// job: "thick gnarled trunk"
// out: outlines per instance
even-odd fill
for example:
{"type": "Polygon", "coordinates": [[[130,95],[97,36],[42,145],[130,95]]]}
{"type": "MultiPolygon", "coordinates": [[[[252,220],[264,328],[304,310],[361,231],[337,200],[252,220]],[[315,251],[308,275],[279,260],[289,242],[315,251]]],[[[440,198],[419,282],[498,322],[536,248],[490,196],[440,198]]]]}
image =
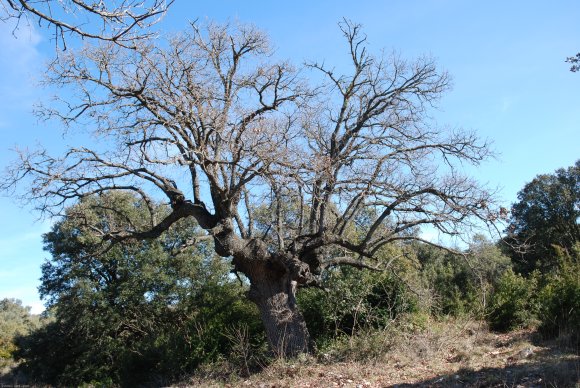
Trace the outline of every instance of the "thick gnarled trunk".
{"type": "Polygon", "coordinates": [[[292,281],[288,273],[281,273],[277,270],[265,265],[249,274],[251,283],[249,298],[256,304],[260,312],[270,347],[276,356],[283,357],[295,357],[300,354],[309,352],[310,339],[304,318],[298,308],[295,295],[296,289],[296,282],[292,281]]]}

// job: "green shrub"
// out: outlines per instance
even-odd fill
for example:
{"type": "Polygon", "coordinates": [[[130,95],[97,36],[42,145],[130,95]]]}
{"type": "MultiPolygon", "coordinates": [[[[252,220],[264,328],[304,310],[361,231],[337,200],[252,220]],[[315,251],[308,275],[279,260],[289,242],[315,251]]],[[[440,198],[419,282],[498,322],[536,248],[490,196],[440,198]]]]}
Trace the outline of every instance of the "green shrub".
{"type": "MultiPolygon", "coordinates": [[[[100,229],[107,230],[123,225],[131,229],[147,220],[146,207],[140,199],[128,193],[86,197],[76,205],[66,210],[67,216],[53,226],[52,230],[44,236],[45,248],[53,257],[42,265],[41,295],[47,301],[53,322],[19,341],[19,356],[23,359],[22,370],[36,382],[62,386],[75,386],[96,381],[126,386],[137,386],[145,383],[164,385],[196,368],[199,364],[226,356],[233,346],[224,334],[227,328],[243,322],[247,325],[250,338],[263,342],[263,332],[257,309],[245,296],[247,286],[230,277],[230,264],[213,254],[213,247],[203,242],[180,250],[174,249],[199,231],[191,220],[177,222],[159,238],[152,240],[129,240],[112,244],[101,239],[89,225],[99,225],[100,229]]],[[[162,215],[167,210],[161,205],[155,209],[162,215]]]]}
{"type": "Polygon", "coordinates": [[[40,327],[43,323],[39,316],[30,314],[30,307],[23,306],[21,300],[5,298],[0,301],[0,367],[13,362],[13,358],[18,349],[16,342],[17,337],[24,335],[40,327]]]}
{"type": "Polygon", "coordinates": [[[144,326],[144,322],[137,322],[138,332],[120,332],[119,327],[125,322],[123,316],[113,316],[110,311],[99,309],[83,309],[76,318],[60,315],[58,319],[18,341],[20,350],[17,354],[25,360],[22,370],[37,382],[48,383],[60,386],[73,386],[96,381],[102,382],[111,381],[116,385],[133,386],[149,383],[156,385],[168,385],[173,380],[193,371],[199,364],[230,356],[235,346],[227,335],[229,328],[244,323],[251,347],[256,348],[266,342],[256,308],[243,296],[244,288],[232,282],[224,284],[206,284],[199,290],[192,289],[191,299],[182,304],[169,307],[160,312],[153,325],[144,326]]]}
{"type": "Polygon", "coordinates": [[[427,287],[433,291],[433,296],[434,300],[431,306],[431,312],[437,315],[447,315],[458,316],[466,314],[474,310],[477,298],[477,288],[474,279],[469,272],[469,268],[456,257],[448,255],[442,260],[437,260],[427,263],[423,271],[423,276],[427,287]]]}
{"type": "Polygon", "coordinates": [[[2,366],[2,361],[4,360],[8,360],[12,358],[13,354],[17,349],[16,345],[12,342],[14,341],[4,338],[0,338],[0,366],[2,366]]]}
{"type": "Polygon", "coordinates": [[[559,258],[559,266],[558,270],[546,276],[546,282],[539,295],[540,303],[539,318],[541,323],[539,328],[542,333],[547,337],[553,338],[562,335],[568,336],[576,343],[580,342],[580,244],[576,244],[575,249],[570,253],[559,250],[558,254],[559,258]]]}
{"type": "Polygon", "coordinates": [[[536,322],[538,310],[538,273],[533,273],[528,279],[510,269],[509,268],[501,277],[492,296],[488,311],[488,320],[492,330],[503,331],[507,331],[531,326],[536,322]]]}
{"type": "Polygon", "coordinates": [[[411,293],[403,281],[389,272],[379,272],[363,271],[350,267],[330,269],[327,274],[323,284],[325,290],[311,288],[302,290],[298,294],[298,302],[305,318],[311,335],[319,345],[343,334],[352,335],[363,329],[384,327],[402,313],[411,312],[418,310],[418,302],[416,296],[411,293]]]}
{"type": "Polygon", "coordinates": [[[509,258],[501,253],[500,249],[493,243],[480,235],[476,235],[470,244],[466,258],[428,245],[418,245],[417,250],[418,261],[422,264],[421,276],[425,287],[431,291],[433,300],[430,307],[433,314],[440,315],[483,317],[487,308],[489,296],[503,273],[511,266],[509,258]]]}
{"type": "Polygon", "coordinates": [[[323,361],[330,362],[365,362],[374,361],[380,359],[396,342],[398,334],[398,329],[393,326],[382,328],[367,328],[363,329],[355,335],[351,336],[344,335],[328,340],[320,350],[323,361]]]}

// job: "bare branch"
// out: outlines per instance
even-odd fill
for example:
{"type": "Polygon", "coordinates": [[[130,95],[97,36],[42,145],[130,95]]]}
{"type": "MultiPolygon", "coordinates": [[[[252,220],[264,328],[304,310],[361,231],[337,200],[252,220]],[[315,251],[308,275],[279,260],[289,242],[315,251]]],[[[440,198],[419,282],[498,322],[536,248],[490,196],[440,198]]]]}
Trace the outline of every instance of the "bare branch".
{"type": "MultiPolygon", "coordinates": [[[[74,92],[62,94],[67,100],[41,109],[43,117],[60,119],[67,126],[85,129],[97,138],[104,137],[117,146],[97,153],[97,148],[72,148],[60,159],[43,152],[21,152],[21,160],[12,168],[2,188],[9,189],[17,184],[32,188],[23,195],[47,213],[59,213],[66,205],[95,194],[127,190],[138,194],[151,210],[162,197],[167,203],[167,213],[152,215],[145,226],[102,233],[110,241],[159,237],[174,224],[193,217],[213,241],[217,254],[231,258],[235,268],[253,280],[271,270],[299,285],[314,285],[316,275],[333,264],[375,269],[389,267],[396,258],[382,256],[387,245],[414,241],[439,246],[420,237],[420,227],[429,226],[446,235],[459,236],[471,229],[493,226],[502,219],[490,191],[462,173],[463,165],[477,165],[491,156],[488,142],[479,140],[472,132],[438,126],[429,116],[429,111],[450,86],[450,77],[428,57],[406,62],[395,54],[378,57],[369,54],[365,37],[360,26],[345,20],[341,25],[351,65],[346,73],[316,62],[305,67],[323,76],[321,84],[311,85],[291,63],[274,61],[267,36],[253,27],[192,23],[190,29],[159,44],[152,39],[131,40],[131,48],[124,47],[110,36],[96,45],[58,55],[49,69],[46,82],[74,92]]],[[[74,0],[79,10],[114,17],[108,10],[74,0]]],[[[137,3],[123,2],[126,7],[137,3]]]]}
{"type": "Polygon", "coordinates": [[[43,23],[55,29],[54,36],[57,43],[60,41],[66,50],[66,35],[111,42],[129,48],[134,48],[137,41],[147,39],[155,35],[148,30],[161,19],[174,0],[125,0],[118,2],[111,2],[110,6],[105,1],[89,2],[82,0],[1,0],[0,4],[5,14],[4,19],[20,19],[37,18],[39,26],[43,23]],[[100,26],[95,29],[91,26],[100,26]]]}

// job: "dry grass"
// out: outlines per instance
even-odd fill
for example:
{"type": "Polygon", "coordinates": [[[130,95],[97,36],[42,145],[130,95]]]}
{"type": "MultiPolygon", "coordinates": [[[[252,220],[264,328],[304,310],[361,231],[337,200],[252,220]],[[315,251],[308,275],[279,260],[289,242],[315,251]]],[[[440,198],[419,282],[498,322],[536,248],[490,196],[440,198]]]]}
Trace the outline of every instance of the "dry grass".
{"type": "Polygon", "coordinates": [[[336,343],[316,359],[310,358],[290,362],[277,361],[266,367],[260,372],[245,378],[236,376],[227,365],[208,367],[203,371],[178,386],[279,388],[286,387],[452,387],[580,387],[580,359],[577,349],[570,349],[557,342],[541,342],[535,332],[530,330],[501,334],[489,332],[484,324],[471,321],[456,321],[438,322],[428,321],[422,329],[391,328],[381,332],[365,333],[353,338],[346,338],[336,343]]]}

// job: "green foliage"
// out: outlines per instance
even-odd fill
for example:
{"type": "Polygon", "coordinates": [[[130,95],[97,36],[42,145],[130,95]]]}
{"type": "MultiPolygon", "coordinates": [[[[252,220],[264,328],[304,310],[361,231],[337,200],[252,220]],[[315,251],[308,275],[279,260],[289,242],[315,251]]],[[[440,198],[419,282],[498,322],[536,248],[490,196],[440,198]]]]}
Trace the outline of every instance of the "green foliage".
{"type": "Polygon", "coordinates": [[[501,331],[506,331],[531,326],[536,322],[538,310],[538,300],[537,296],[539,288],[538,283],[539,273],[535,272],[528,278],[514,272],[510,269],[503,274],[498,283],[492,297],[488,312],[488,319],[491,329],[501,331]]]}
{"type": "Polygon", "coordinates": [[[572,65],[570,68],[571,73],[572,72],[576,72],[580,71],[580,53],[575,54],[577,55],[571,57],[567,57],[566,62],[571,63],[572,65]]]}
{"type": "Polygon", "coordinates": [[[547,337],[557,337],[561,335],[571,337],[573,341],[578,341],[580,337],[578,321],[580,323],[580,244],[576,243],[570,252],[555,245],[557,267],[545,275],[536,270],[528,276],[515,273],[511,270],[507,271],[501,278],[495,290],[488,312],[488,320],[492,329],[503,331],[539,324],[539,330],[547,337]]]}
{"type": "Polygon", "coordinates": [[[576,344],[580,343],[580,243],[577,243],[570,252],[561,249],[557,249],[560,263],[558,270],[547,275],[544,287],[539,294],[540,307],[539,316],[541,323],[539,328],[542,333],[548,337],[569,336],[576,344]]]}
{"type": "Polygon", "coordinates": [[[357,333],[351,336],[340,336],[328,339],[324,344],[322,351],[325,357],[328,361],[341,362],[350,361],[367,362],[371,362],[381,358],[393,345],[396,341],[399,328],[395,325],[391,325],[383,328],[378,328],[366,327],[357,333]]]}
{"type": "MultiPolygon", "coordinates": [[[[98,382],[133,386],[149,381],[165,382],[192,370],[200,363],[220,357],[230,351],[231,343],[224,334],[226,328],[246,321],[253,339],[263,342],[262,330],[255,307],[244,298],[245,287],[230,277],[228,264],[214,255],[212,247],[201,242],[179,250],[175,249],[199,232],[193,223],[181,222],[155,240],[129,240],[114,244],[104,241],[97,231],[118,230],[120,226],[136,229],[146,221],[144,204],[131,194],[123,193],[87,198],[67,211],[67,216],[44,236],[46,249],[52,254],[52,260],[43,264],[41,294],[47,301],[55,321],[19,341],[25,370],[39,381],[57,385],[75,385],[98,382]]],[[[162,217],[166,210],[159,205],[155,210],[162,217]]]]}
{"type": "Polygon", "coordinates": [[[507,251],[514,261],[516,270],[524,276],[509,272],[505,274],[495,292],[489,311],[489,318],[492,328],[504,330],[530,325],[535,319],[539,320],[540,329],[546,336],[554,336],[564,332],[577,336],[580,319],[580,295],[578,257],[580,241],[580,165],[580,159],[574,166],[558,170],[553,174],[539,175],[518,193],[518,202],[513,205],[508,233],[505,240],[509,243],[507,251]]]}
{"type": "Polygon", "coordinates": [[[449,315],[460,315],[465,313],[474,302],[476,289],[474,285],[474,280],[465,262],[456,256],[435,248],[428,246],[418,246],[418,258],[423,264],[422,276],[427,288],[433,291],[433,300],[431,311],[436,314],[449,315]]]}
{"type": "Polygon", "coordinates": [[[298,294],[298,301],[312,336],[319,345],[334,337],[344,334],[352,335],[361,330],[371,328],[382,328],[402,313],[414,311],[418,308],[418,302],[416,296],[411,293],[403,281],[390,272],[376,272],[361,270],[350,267],[337,267],[331,269],[325,274],[323,286],[325,290],[312,288],[302,290],[298,294]]]}
{"type": "Polygon", "coordinates": [[[523,273],[529,273],[536,269],[546,273],[555,268],[558,263],[554,246],[558,246],[566,250],[571,250],[574,245],[580,241],[580,226],[578,222],[580,215],[580,159],[574,166],[558,170],[553,174],[538,175],[533,181],[527,184],[518,194],[518,202],[513,205],[511,215],[511,222],[508,228],[508,242],[525,244],[529,247],[521,253],[512,249],[510,254],[517,264],[517,269],[523,273]]]}
{"type": "Polygon", "coordinates": [[[324,289],[304,289],[298,295],[298,300],[312,335],[321,347],[340,334],[352,335],[362,331],[386,327],[397,318],[404,316],[409,325],[419,327],[429,314],[442,315],[467,315],[483,317],[493,290],[501,276],[510,266],[510,259],[501,253],[498,246],[478,235],[470,245],[467,255],[463,257],[426,244],[412,244],[408,246],[392,247],[383,254],[399,258],[394,268],[402,277],[395,276],[393,272],[376,272],[361,270],[350,267],[339,267],[331,269],[324,276],[324,289]],[[423,300],[430,297],[434,300],[428,303],[423,300]]]}
{"type": "Polygon", "coordinates": [[[41,325],[39,317],[31,315],[29,307],[23,307],[21,300],[4,298],[5,299],[0,300],[0,367],[3,362],[12,358],[17,348],[15,341],[17,337],[28,333],[41,325]]]}
{"type": "Polygon", "coordinates": [[[510,259],[503,255],[497,246],[481,236],[476,236],[471,244],[465,257],[454,254],[426,245],[416,246],[418,259],[422,264],[422,271],[421,275],[425,286],[433,294],[434,300],[431,307],[431,312],[437,315],[451,315],[455,316],[468,315],[483,316],[484,312],[487,307],[489,297],[499,278],[510,266],[510,259]]]}

